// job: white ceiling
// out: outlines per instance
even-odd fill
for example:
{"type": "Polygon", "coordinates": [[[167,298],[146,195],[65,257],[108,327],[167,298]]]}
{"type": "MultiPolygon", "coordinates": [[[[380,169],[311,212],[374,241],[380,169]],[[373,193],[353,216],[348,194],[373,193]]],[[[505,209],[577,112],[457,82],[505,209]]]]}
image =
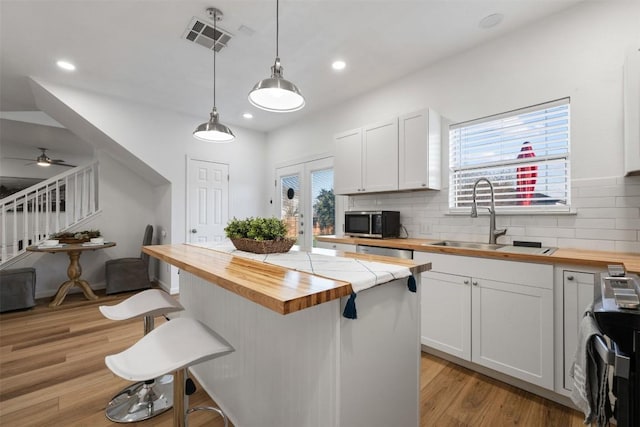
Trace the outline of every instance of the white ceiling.
{"type": "MultiPolygon", "coordinates": [[[[261,111],[248,104],[247,93],[258,80],[268,77],[275,55],[275,0],[223,0],[201,1],[179,0],[98,0],[68,1],[0,0],[0,112],[37,110],[28,83],[28,75],[56,83],[108,94],[194,116],[194,126],[207,119],[213,102],[213,57],[211,51],[181,38],[194,15],[207,21],[205,8],[214,6],[222,10],[224,18],[218,25],[235,36],[217,56],[217,106],[223,123],[263,131],[270,131],[425,67],[430,64],[520,28],[575,4],[582,0],[407,0],[385,1],[347,0],[282,0],[280,6],[280,54],[285,77],[298,85],[307,100],[307,106],[299,112],[280,114],[261,111]],[[491,29],[481,29],[478,24],[483,17],[495,13],[504,13],[503,23],[491,29]],[[57,59],[66,59],[78,66],[75,72],[66,72],[54,66],[57,59]],[[338,57],[347,62],[347,67],[341,74],[331,70],[331,62],[338,57]],[[242,119],[243,112],[252,112],[253,120],[242,119]],[[242,30],[242,26],[252,29],[252,34],[242,30]]],[[[0,135],[4,148],[13,143],[14,134],[4,131],[0,135]]],[[[46,141],[30,139],[30,146],[45,146],[46,141]]]]}

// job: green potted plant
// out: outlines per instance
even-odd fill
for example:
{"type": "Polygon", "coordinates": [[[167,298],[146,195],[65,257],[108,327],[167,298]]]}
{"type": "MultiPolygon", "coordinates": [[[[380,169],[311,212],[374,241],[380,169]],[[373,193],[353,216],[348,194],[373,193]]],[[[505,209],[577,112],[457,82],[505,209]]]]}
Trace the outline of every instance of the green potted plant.
{"type": "Polygon", "coordinates": [[[252,217],[241,220],[234,218],[225,226],[225,234],[232,242],[237,249],[249,252],[260,253],[277,253],[288,252],[296,241],[294,238],[287,238],[287,228],[283,221],[274,217],[270,218],[252,217]]]}

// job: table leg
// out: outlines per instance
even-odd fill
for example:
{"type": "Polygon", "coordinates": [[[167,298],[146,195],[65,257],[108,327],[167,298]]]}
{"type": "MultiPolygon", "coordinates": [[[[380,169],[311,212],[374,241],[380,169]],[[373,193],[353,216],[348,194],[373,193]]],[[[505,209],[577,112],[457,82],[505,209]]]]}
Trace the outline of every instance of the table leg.
{"type": "Polygon", "coordinates": [[[49,305],[49,307],[55,307],[61,304],[72,286],[78,286],[82,291],[85,297],[89,300],[95,300],[99,298],[94,294],[87,281],[80,279],[82,269],[79,260],[82,251],[69,251],[68,254],[70,261],[67,271],[69,279],[60,286],[53,300],[49,305]]]}

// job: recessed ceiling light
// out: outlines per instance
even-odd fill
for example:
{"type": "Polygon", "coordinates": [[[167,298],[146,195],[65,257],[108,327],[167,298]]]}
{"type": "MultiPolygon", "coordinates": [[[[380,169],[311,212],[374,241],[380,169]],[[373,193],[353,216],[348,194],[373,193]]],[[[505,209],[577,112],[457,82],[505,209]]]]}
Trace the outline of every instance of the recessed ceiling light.
{"type": "Polygon", "coordinates": [[[244,113],[243,116],[246,119],[252,119],[253,117],[253,115],[252,114],[247,112],[248,113],[244,113]]]}
{"type": "Polygon", "coordinates": [[[339,71],[345,69],[346,65],[347,64],[343,61],[341,60],[337,60],[332,63],[332,68],[335,70],[339,71]]]}
{"type": "Polygon", "coordinates": [[[487,16],[481,19],[479,23],[479,27],[484,29],[488,29],[496,26],[502,22],[504,15],[500,13],[495,13],[487,16]]]}
{"type": "Polygon", "coordinates": [[[75,65],[67,61],[61,60],[60,60],[56,62],[57,66],[65,70],[69,71],[73,71],[76,69],[75,65]]]}

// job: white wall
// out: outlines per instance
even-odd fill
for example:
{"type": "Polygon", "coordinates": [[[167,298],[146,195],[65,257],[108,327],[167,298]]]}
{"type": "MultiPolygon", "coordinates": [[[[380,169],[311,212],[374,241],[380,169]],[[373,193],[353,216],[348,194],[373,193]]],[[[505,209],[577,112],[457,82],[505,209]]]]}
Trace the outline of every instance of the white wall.
{"type": "MultiPolygon", "coordinates": [[[[232,128],[237,137],[231,144],[213,144],[196,140],[192,135],[192,131],[205,117],[190,117],[165,110],[93,93],[56,85],[33,79],[32,86],[37,104],[41,109],[75,133],[95,145],[97,149],[107,152],[157,186],[152,192],[156,198],[150,202],[157,215],[157,225],[159,232],[167,232],[162,243],[181,243],[185,241],[186,223],[185,213],[186,193],[186,158],[190,157],[230,164],[230,216],[262,216],[266,198],[259,185],[264,175],[265,139],[264,134],[236,127],[232,128]]],[[[170,286],[172,291],[178,291],[177,269],[162,266],[157,270],[158,278],[163,285],[170,286]]]]}
{"type": "MultiPolygon", "coordinates": [[[[640,252],[640,179],[623,177],[622,72],[625,51],[634,43],[640,42],[640,1],[611,1],[607,2],[587,2],[516,32],[440,62],[417,73],[397,80],[378,90],[269,134],[268,171],[280,162],[332,150],[332,137],[336,133],[430,106],[452,122],[465,121],[564,97],[571,96],[571,151],[573,204],[578,214],[570,217],[554,216],[498,217],[498,226],[510,228],[507,239],[533,238],[547,244],[595,249],[640,252]]],[[[349,207],[398,209],[412,237],[452,238],[487,240],[488,218],[447,217],[447,187],[439,192],[421,192],[349,197],[349,207]]],[[[447,158],[448,146],[444,137],[443,182],[448,187],[447,158]]]]}

